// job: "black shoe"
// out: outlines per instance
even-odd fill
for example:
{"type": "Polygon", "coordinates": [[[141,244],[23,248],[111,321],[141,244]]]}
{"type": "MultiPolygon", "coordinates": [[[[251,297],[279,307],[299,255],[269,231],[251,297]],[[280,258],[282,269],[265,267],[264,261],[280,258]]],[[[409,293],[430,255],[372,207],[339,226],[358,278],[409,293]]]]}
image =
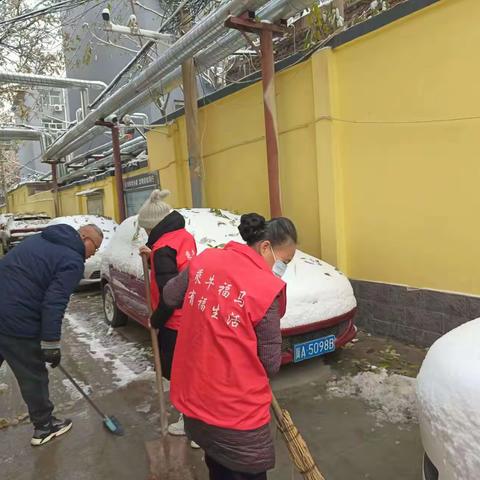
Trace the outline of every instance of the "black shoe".
{"type": "Polygon", "coordinates": [[[68,432],[72,427],[72,422],[70,419],[62,420],[52,417],[51,421],[44,426],[39,428],[35,428],[31,443],[32,446],[39,446],[44,444],[55,438],[64,434],[68,432]]]}

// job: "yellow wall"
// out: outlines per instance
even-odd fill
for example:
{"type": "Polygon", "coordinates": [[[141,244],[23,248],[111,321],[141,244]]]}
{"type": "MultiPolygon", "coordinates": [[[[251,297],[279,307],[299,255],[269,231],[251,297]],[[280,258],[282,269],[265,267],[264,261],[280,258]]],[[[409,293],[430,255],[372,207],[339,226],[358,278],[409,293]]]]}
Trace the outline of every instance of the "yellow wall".
{"type": "MultiPolygon", "coordinates": [[[[262,93],[261,84],[255,84],[200,109],[199,117],[202,149],[205,173],[206,206],[241,212],[256,211],[268,217],[269,207],[262,93]]],[[[307,62],[279,74],[277,80],[277,100],[279,119],[280,147],[280,167],[284,213],[295,221],[300,231],[302,248],[315,254],[320,255],[320,239],[316,174],[316,160],[313,118],[311,64],[307,62]]],[[[184,117],[181,117],[170,126],[152,130],[148,135],[150,168],[159,169],[162,187],[170,189],[173,194],[171,201],[174,206],[191,206],[191,201],[184,117]]]]}
{"type": "Polygon", "coordinates": [[[337,107],[334,113],[334,128],[337,132],[344,203],[347,270],[350,277],[480,294],[480,251],[478,247],[480,199],[478,188],[480,177],[480,145],[479,141],[480,115],[479,63],[477,59],[480,31],[476,19],[480,14],[480,2],[473,0],[446,0],[336,50],[334,56],[337,84],[337,107]]]}
{"type": "MultiPolygon", "coordinates": [[[[325,49],[318,52],[308,61],[277,74],[277,99],[281,154],[281,180],[285,214],[292,217],[299,227],[303,249],[321,256],[355,278],[480,294],[480,256],[476,245],[479,232],[475,220],[480,210],[480,197],[476,194],[480,170],[478,137],[480,94],[477,84],[480,68],[476,60],[480,34],[475,20],[480,12],[480,2],[473,0],[444,0],[333,50],[325,49]]],[[[268,199],[261,85],[257,83],[202,108],[200,114],[207,200],[208,205],[242,212],[252,210],[268,215],[268,199]]],[[[170,165],[168,176],[162,172],[162,184],[176,192],[178,201],[190,202],[184,118],[180,118],[161,133],[151,132],[148,137],[150,155],[154,152],[156,165],[170,165]]]]}
{"type": "MultiPolygon", "coordinates": [[[[476,19],[480,16],[480,2],[476,0],[443,0],[337,48],[320,50],[308,60],[277,74],[277,100],[280,149],[281,184],[285,216],[290,216],[298,226],[302,248],[336,265],[353,278],[469,293],[480,294],[480,254],[478,250],[480,197],[477,192],[480,178],[480,102],[478,49],[480,34],[476,19]]],[[[255,211],[268,215],[268,193],[261,84],[257,83],[201,108],[199,114],[207,206],[244,212],[255,211]]],[[[172,191],[171,203],[177,207],[191,205],[185,123],[183,116],[166,126],[148,132],[149,170],[159,170],[161,186],[172,191]]],[[[80,190],[97,187],[105,189],[105,215],[116,216],[114,178],[61,191],[62,214],[79,213],[86,210],[86,199],[73,195],[80,190]]],[[[18,205],[26,205],[19,192],[18,205]]]]}
{"type": "Polygon", "coordinates": [[[10,212],[19,213],[46,213],[52,217],[56,216],[55,215],[53,197],[51,191],[40,192],[29,196],[28,185],[22,185],[10,193],[9,194],[9,208],[10,212]]]}

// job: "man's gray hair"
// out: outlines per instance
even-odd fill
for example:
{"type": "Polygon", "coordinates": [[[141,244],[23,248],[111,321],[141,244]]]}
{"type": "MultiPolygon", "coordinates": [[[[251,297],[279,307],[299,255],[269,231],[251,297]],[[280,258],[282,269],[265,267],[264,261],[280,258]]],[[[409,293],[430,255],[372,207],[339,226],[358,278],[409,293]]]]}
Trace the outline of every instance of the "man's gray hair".
{"type": "Polygon", "coordinates": [[[93,224],[88,224],[81,226],[79,230],[80,230],[88,228],[94,230],[103,240],[103,232],[97,225],[93,224]]]}

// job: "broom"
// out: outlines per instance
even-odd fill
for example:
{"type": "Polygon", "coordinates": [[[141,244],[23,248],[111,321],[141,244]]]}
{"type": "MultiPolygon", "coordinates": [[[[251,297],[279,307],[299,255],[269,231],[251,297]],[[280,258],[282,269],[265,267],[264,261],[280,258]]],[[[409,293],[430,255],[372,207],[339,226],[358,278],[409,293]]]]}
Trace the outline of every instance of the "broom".
{"type": "Polygon", "coordinates": [[[283,436],[291,458],[296,468],[306,480],[326,480],[320,472],[313,458],[305,441],[294,424],[288,411],[281,408],[272,391],[272,402],[271,404],[278,427],[283,436]]]}

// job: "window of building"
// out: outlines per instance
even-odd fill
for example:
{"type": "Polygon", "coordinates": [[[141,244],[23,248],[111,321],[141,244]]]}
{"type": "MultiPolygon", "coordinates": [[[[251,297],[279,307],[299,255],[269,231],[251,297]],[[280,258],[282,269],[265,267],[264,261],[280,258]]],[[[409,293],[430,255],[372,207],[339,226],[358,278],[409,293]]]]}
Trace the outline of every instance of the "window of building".
{"type": "Polygon", "coordinates": [[[104,209],[103,194],[100,193],[98,194],[87,195],[87,210],[88,214],[93,215],[97,215],[104,216],[104,209]]]}

